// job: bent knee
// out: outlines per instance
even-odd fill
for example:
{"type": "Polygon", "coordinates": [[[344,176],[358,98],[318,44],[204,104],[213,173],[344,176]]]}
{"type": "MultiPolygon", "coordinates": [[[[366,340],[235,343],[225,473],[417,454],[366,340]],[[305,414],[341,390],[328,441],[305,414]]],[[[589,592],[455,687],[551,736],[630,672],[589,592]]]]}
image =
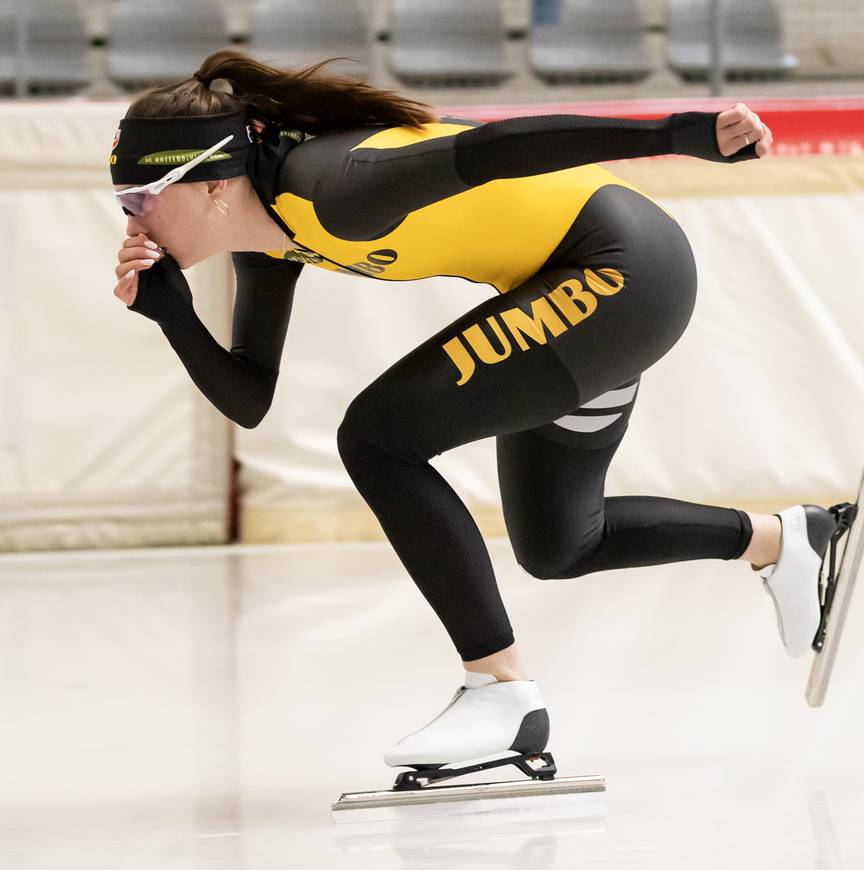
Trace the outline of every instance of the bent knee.
{"type": "Polygon", "coordinates": [[[525,574],[533,579],[549,580],[554,579],[570,579],[591,573],[589,562],[576,561],[560,562],[539,558],[541,559],[522,560],[517,563],[519,567],[525,574]]]}
{"type": "Polygon", "coordinates": [[[429,458],[424,453],[416,423],[402,406],[393,400],[384,390],[367,388],[357,395],[350,403],[337,430],[337,448],[344,465],[361,460],[372,450],[412,462],[424,461],[429,458]]]}
{"type": "Polygon", "coordinates": [[[532,578],[545,580],[558,579],[570,579],[593,573],[592,556],[599,546],[599,542],[589,547],[557,554],[548,550],[530,551],[522,550],[516,553],[517,563],[522,571],[532,578]]]}
{"type": "Polygon", "coordinates": [[[365,440],[353,429],[352,425],[345,425],[344,419],[336,431],[336,438],[337,450],[344,467],[349,470],[353,466],[364,461],[364,455],[369,448],[365,440]]]}

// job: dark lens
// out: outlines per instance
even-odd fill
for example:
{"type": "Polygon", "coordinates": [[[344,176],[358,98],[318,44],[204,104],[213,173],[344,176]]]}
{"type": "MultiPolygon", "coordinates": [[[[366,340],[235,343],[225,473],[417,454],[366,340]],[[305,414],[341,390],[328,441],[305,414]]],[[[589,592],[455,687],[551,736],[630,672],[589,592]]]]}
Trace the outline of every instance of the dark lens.
{"type": "Polygon", "coordinates": [[[122,195],[118,197],[125,214],[133,216],[138,215],[142,212],[146,196],[146,193],[131,193],[122,195]]]}

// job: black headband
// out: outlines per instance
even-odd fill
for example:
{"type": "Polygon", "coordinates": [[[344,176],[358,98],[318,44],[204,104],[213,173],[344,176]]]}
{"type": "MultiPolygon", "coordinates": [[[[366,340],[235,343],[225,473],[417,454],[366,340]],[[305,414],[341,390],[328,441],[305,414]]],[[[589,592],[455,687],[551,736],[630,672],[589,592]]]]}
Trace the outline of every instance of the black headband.
{"type": "Polygon", "coordinates": [[[247,109],[210,115],[151,118],[123,118],[115,135],[109,161],[113,185],[139,185],[158,180],[171,169],[189,161],[232,133],[234,138],[182,177],[181,182],[191,182],[235,177],[246,173],[247,159],[250,149],[260,138],[252,124],[247,109]]]}

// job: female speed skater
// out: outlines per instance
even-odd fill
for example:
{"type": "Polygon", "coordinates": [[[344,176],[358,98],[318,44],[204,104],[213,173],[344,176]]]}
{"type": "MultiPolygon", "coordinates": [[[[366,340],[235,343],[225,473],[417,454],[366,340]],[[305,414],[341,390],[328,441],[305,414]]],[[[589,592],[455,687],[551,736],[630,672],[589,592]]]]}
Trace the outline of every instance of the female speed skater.
{"type": "Polygon", "coordinates": [[[687,237],[667,210],[596,162],[674,153],[728,164],[768,155],[773,133],[742,102],[720,113],[685,112],[650,121],[553,114],[482,123],[433,113],[430,108],[354,78],[322,75],[324,62],[300,71],[277,69],[229,48],[210,55],[190,79],[152,88],[134,100],[116,132],[109,160],[114,192],[128,218],[127,237],[119,251],[114,294],[132,310],[156,322],[203,394],[228,418],[249,429],[262,421],[272,401],[296,283],[304,264],[378,280],[400,281],[445,275],[491,285],[497,292],[398,360],[352,400],[336,433],[340,458],[409,574],[442,622],[463,662],[466,679],[446,708],[426,726],[402,739],[383,758],[389,766],[431,767],[510,753],[542,753],[549,736],[549,718],[539,688],[522,664],[485,544],[467,508],[428,460],[457,446],[495,435],[500,488],[507,531],[518,563],[536,579],[573,578],[600,571],[701,559],[747,559],[773,601],[782,642],[791,657],[807,653],[820,621],[817,575],[836,524],[828,509],[798,504],[771,516],[653,496],[603,497],[606,471],[626,431],[643,373],[672,349],[689,323],[696,299],[696,265],[687,237]],[[227,250],[237,275],[231,347],[221,348],[198,318],[182,270],[227,250]]]}

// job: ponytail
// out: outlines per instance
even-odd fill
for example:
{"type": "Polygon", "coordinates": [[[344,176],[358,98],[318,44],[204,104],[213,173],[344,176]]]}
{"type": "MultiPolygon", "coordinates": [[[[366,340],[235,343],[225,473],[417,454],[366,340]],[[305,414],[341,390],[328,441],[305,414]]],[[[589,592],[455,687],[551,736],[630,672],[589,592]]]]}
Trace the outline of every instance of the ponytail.
{"type": "Polygon", "coordinates": [[[192,77],[148,89],[133,102],[126,114],[126,118],[142,118],[216,114],[252,106],[261,119],[276,122],[311,135],[360,125],[415,126],[439,121],[439,116],[427,105],[372,86],[360,77],[338,76],[321,73],[321,68],[335,60],[351,58],[330,58],[302,69],[281,69],[257,60],[235,49],[221,49],[207,57],[192,77]]]}

